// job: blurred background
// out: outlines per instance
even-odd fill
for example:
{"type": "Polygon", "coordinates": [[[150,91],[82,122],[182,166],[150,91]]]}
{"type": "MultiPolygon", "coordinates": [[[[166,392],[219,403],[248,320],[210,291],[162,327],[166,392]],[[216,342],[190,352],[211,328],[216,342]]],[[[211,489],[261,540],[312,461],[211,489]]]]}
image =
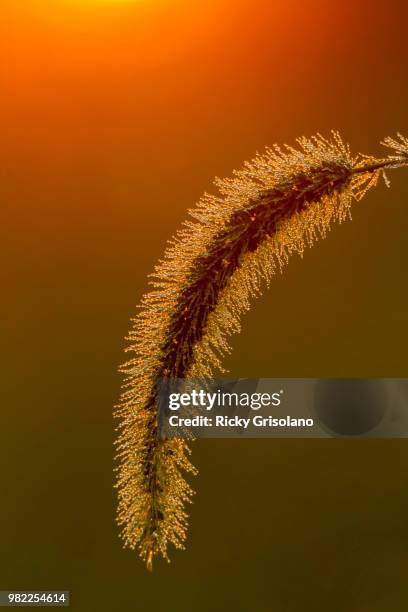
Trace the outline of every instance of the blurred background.
{"type": "MultiPolygon", "coordinates": [[[[150,274],[166,243],[215,175],[225,176],[269,143],[294,142],[295,137],[338,129],[356,152],[381,154],[380,140],[399,131],[408,135],[407,6],[405,1],[194,0],[2,0],[0,10],[1,299],[3,420],[0,430],[1,534],[0,589],[71,589],[72,609],[80,611],[285,611],[375,612],[406,609],[406,569],[408,561],[408,446],[405,440],[202,440],[194,444],[193,460],[199,469],[186,552],[171,551],[171,565],[158,561],[153,575],[148,574],[136,553],[122,550],[114,520],[112,407],[118,397],[125,336],[150,274]]],[[[408,295],[406,275],[408,216],[408,174],[400,170],[390,173],[391,189],[381,185],[353,209],[353,221],[337,227],[301,259],[296,256],[245,318],[242,335],[233,338],[233,352],[227,364],[233,377],[407,377],[408,295]]]]}

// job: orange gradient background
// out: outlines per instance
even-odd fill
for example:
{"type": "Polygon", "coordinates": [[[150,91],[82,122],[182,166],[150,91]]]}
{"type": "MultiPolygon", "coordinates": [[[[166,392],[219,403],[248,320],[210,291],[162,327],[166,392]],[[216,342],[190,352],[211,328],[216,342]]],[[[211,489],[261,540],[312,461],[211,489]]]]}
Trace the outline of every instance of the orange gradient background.
{"type": "MultiPolygon", "coordinates": [[[[3,420],[1,430],[2,550],[1,589],[72,589],[72,610],[211,610],[371,612],[404,609],[408,555],[408,449],[404,440],[207,441],[194,444],[194,459],[200,470],[187,550],[173,553],[171,566],[159,562],[153,575],[147,575],[136,554],[122,550],[114,522],[115,501],[112,489],[112,407],[119,394],[118,364],[123,360],[124,337],[150,273],[165,244],[203,191],[212,189],[212,177],[228,175],[267,144],[293,141],[298,136],[338,129],[356,152],[379,153],[382,136],[408,132],[407,9],[405,1],[303,1],[65,0],[2,0],[0,11],[1,165],[2,347],[3,420]]],[[[391,190],[382,185],[353,210],[353,221],[337,228],[302,259],[294,258],[283,275],[245,318],[242,335],[233,339],[234,351],[226,364],[234,376],[407,376],[408,304],[406,257],[408,176],[402,170],[393,172],[391,190]]]]}

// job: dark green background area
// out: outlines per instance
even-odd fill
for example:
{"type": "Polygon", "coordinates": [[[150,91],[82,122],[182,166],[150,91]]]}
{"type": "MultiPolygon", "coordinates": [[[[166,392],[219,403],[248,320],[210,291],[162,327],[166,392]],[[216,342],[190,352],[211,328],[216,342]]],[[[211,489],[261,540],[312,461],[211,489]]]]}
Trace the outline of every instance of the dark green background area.
{"type": "MultiPolygon", "coordinates": [[[[398,130],[408,135],[406,8],[404,2],[287,2],[272,8],[267,0],[246,5],[234,1],[205,5],[165,7],[169,27],[179,31],[182,42],[177,54],[164,45],[162,55],[152,57],[135,34],[140,26],[137,10],[108,20],[79,41],[95,52],[70,60],[77,29],[66,24],[59,39],[58,23],[40,23],[35,10],[26,23],[9,2],[4,4],[6,70],[1,77],[6,93],[1,119],[8,148],[2,152],[1,177],[2,314],[0,463],[1,589],[70,589],[73,611],[277,611],[383,612],[406,610],[408,550],[408,445],[405,440],[207,440],[194,443],[193,461],[199,469],[186,552],[170,551],[172,564],[157,561],[153,575],[147,573],[136,553],[122,550],[114,520],[112,407],[118,397],[125,335],[150,273],[166,242],[215,175],[225,176],[268,143],[293,141],[298,136],[339,129],[354,151],[380,154],[379,139],[398,130]],[[38,73],[26,65],[35,53],[38,73]],[[111,62],[102,62],[102,48],[109,50],[111,62]],[[32,39],[22,35],[32,27],[32,39]]],[[[244,319],[242,335],[232,338],[233,352],[227,363],[231,377],[407,377],[408,316],[407,253],[408,211],[408,171],[390,171],[391,189],[382,184],[353,208],[353,220],[337,227],[301,259],[296,256],[244,319]]],[[[167,30],[154,11],[143,18],[145,41],[167,30]]]]}

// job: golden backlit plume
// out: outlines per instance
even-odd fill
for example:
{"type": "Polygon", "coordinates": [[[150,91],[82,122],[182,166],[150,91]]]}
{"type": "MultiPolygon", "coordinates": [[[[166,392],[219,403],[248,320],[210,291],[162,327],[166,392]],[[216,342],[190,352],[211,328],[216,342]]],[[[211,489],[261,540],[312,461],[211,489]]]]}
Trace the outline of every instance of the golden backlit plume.
{"type": "Polygon", "coordinates": [[[244,165],[231,179],[217,180],[218,195],[205,195],[190,213],[190,218],[171,242],[151,279],[151,291],[143,298],[140,311],[129,334],[131,358],[121,369],[127,375],[117,414],[120,419],[118,442],[118,519],[125,545],[138,549],[150,570],[155,555],[160,554],[168,560],[167,547],[170,543],[182,549],[186,536],[187,516],[183,506],[191,500],[192,492],[182,473],[195,471],[189,460],[189,448],[183,439],[159,439],[157,385],[162,378],[208,377],[222,370],[221,358],[229,351],[228,335],[239,332],[241,315],[249,308],[251,298],[260,294],[263,284],[268,285],[275,271],[283,267],[292,253],[300,253],[318,239],[325,237],[333,222],[342,222],[349,216],[352,202],[361,199],[376,183],[385,170],[408,165],[408,140],[399,135],[397,139],[387,138],[383,143],[392,149],[392,154],[382,159],[361,155],[354,157],[336,132],[329,141],[319,135],[311,139],[298,139],[299,148],[273,146],[244,165]]]}

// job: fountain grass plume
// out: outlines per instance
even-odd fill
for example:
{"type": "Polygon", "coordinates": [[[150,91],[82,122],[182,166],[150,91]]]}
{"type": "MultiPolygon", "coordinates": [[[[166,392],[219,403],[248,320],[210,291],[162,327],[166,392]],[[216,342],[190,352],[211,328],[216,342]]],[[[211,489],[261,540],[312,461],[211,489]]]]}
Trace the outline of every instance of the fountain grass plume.
{"type": "Polygon", "coordinates": [[[190,450],[184,439],[161,439],[158,435],[158,412],[157,391],[158,381],[164,378],[208,377],[223,371],[222,358],[229,351],[228,336],[241,331],[241,315],[249,309],[252,298],[258,295],[294,253],[302,254],[305,248],[326,235],[333,224],[348,219],[352,202],[361,200],[382,174],[388,185],[387,170],[408,165],[408,139],[400,135],[396,138],[386,138],[383,143],[393,151],[383,159],[365,155],[353,156],[338,134],[334,132],[329,140],[321,136],[297,139],[298,148],[273,146],[257,156],[229,179],[216,180],[218,195],[205,194],[195,207],[189,211],[189,218],[171,241],[150,279],[151,291],[144,296],[128,337],[131,357],[121,368],[125,375],[123,392],[115,413],[119,420],[117,447],[118,520],[124,544],[139,551],[148,568],[152,569],[153,558],[159,554],[168,560],[168,543],[182,549],[186,538],[187,524],[186,504],[191,501],[193,491],[184,476],[185,472],[197,472],[189,460],[190,450]]]}

